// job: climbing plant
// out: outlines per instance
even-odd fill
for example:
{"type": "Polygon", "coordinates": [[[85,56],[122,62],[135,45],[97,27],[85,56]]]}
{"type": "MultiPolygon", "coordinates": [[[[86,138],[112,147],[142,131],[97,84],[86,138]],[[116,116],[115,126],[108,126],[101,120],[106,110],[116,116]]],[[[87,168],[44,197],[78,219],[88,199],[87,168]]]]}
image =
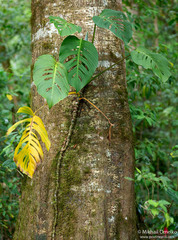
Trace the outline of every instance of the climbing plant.
{"type": "MultiPolygon", "coordinates": [[[[131,58],[134,63],[141,66],[146,69],[151,69],[156,76],[162,81],[167,81],[171,74],[169,69],[171,65],[169,61],[164,57],[145,48],[141,47],[131,51],[124,59],[124,57],[118,62],[107,68],[102,72],[93,76],[98,64],[98,54],[94,44],[96,28],[97,27],[103,28],[112,32],[117,37],[124,42],[127,48],[130,49],[129,43],[132,37],[132,25],[128,17],[122,12],[109,9],[104,9],[99,16],[93,16],[94,28],[92,42],[88,42],[88,35],[86,35],[85,39],[80,39],[75,36],[71,35],[82,30],[81,27],[75,25],[59,17],[49,16],[50,22],[54,24],[61,36],[66,36],[61,45],[57,62],[53,56],[49,54],[40,56],[34,64],[33,75],[34,84],[36,85],[38,93],[45,99],[50,109],[57,103],[71,94],[76,94],[79,98],[87,101],[97,108],[94,104],[91,103],[88,99],[82,98],[81,91],[88,83],[103,73],[122,61],[127,58],[131,58]],[[70,92],[70,86],[72,86],[76,91],[70,92]]],[[[38,134],[46,146],[48,151],[50,147],[50,142],[42,120],[36,115],[38,110],[34,113],[30,107],[23,107],[18,110],[18,113],[23,113],[32,116],[16,123],[8,130],[7,135],[8,135],[20,124],[27,123],[27,124],[20,140],[15,150],[14,159],[15,162],[22,172],[32,178],[37,165],[43,157],[42,149],[38,138],[38,134]]],[[[108,120],[111,128],[112,125],[108,118],[98,109],[105,117],[108,120]]]]}

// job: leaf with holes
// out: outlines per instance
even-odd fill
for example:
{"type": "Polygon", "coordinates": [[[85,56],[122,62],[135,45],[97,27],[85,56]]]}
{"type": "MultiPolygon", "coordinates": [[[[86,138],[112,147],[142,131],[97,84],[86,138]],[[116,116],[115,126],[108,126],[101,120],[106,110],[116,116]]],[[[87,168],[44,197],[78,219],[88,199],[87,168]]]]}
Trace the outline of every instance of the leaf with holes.
{"type": "Polygon", "coordinates": [[[78,93],[85,85],[89,83],[91,78],[97,67],[98,63],[98,54],[96,49],[93,44],[89,42],[82,39],[78,39],[77,37],[73,36],[67,36],[69,37],[65,38],[61,45],[59,57],[60,62],[64,63],[64,65],[67,69],[68,73],[69,84],[75,88],[78,93]]]}
{"type": "Polygon", "coordinates": [[[53,16],[51,16],[49,17],[51,24],[52,22],[57,29],[59,33],[62,37],[65,36],[71,35],[75,33],[76,32],[80,33],[82,29],[81,27],[74,24],[68,22],[64,19],[59,17],[53,16]]]}
{"type": "Polygon", "coordinates": [[[14,160],[16,164],[20,169],[23,173],[27,174],[28,176],[32,178],[37,165],[41,161],[43,157],[43,153],[42,148],[38,139],[37,134],[40,136],[42,141],[44,142],[48,152],[51,144],[48,138],[48,135],[41,119],[33,113],[32,109],[28,107],[23,107],[18,110],[18,113],[23,113],[31,115],[32,117],[20,121],[15,124],[8,130],[7,135],[11,133],[14,129],[15,130],[18,125],[25,122],[28,122],[20,140],[15,150],[14,156],[14,160]]]}
{"type": "Polygon", "coordinates": [[[144,67],[146,69],[152,69],[152,70],[156,76],[158,76],[163,82],[167,81],[171,74],[169,70],[170,63],[169,62],[165,57],[159,54],[151,52],[151,51],[143,47],[138,47],[137,49],[131,52],[131,56],[133,61],[138,65],[140,65],[144,67]]]}
{"type": "Polygon", "coordinates": [[[49,55],[43,55],[39,57],[35,63],[33,72],[33,76],[34,82],[37,88],[38,93],[47,100],[49,107],[50,108],[61,100],[68,96],[69,89],[70,89],[67,77],[67,71],[65,67],[62,63],[56,61],[53,56],[49,55]]]}
{"type": "Polygon", "coordinates": [[[109,9],[104,9],[99,16],[94,16],[93,19],[94,22],[98,27],[110,30],[112,32],[119,38],[125,42],[123,43],[128,43],[132,37],[132,25],[124,14],[123,12],[109,9]]]}

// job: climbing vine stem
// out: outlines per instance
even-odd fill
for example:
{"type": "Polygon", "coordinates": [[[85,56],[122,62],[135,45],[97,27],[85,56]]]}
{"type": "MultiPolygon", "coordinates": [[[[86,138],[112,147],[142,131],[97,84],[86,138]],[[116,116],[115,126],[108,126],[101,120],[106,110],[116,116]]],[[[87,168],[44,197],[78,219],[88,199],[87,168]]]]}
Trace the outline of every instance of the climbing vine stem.
{"type": "MultiPolygon", "coordinates": [[[[58,197],[60,185],[60,174],[62,162],[65,152],[67,149],[69,145],[72,134],[75,124],[79,107],[79,100],[77,100],[76,105],[74,108],[72,115],[72,116],[68,133],[59,151],[56,155],[54,159],[54,161],[57,161],[56,172],[55,190],[54,193],[54,216],[53,227],[51,237],[52,240],[55,240],[56,238],[56,230],[58,217],[59,213],[58,204],[58,197]]],[[[76,92],[69,92],[72,94],[76,94],[76,92]]]]}
{"type": "Polygon", "coordinates": [[[94,28],[92,40],[92,45],[94,42],[95,35],[96,31],[96,25],[95,23],[94,28]]]}
{"type": "Polygon", "coordinates": [[[112,65],[101,72],[93,77],[93,78],[90,79],[90,82],[98,77],[104,73],[112,68],[116,65],[117,65],[126,59],[131,55],[129,53],[129,55],[123,58],[112,65]]]}

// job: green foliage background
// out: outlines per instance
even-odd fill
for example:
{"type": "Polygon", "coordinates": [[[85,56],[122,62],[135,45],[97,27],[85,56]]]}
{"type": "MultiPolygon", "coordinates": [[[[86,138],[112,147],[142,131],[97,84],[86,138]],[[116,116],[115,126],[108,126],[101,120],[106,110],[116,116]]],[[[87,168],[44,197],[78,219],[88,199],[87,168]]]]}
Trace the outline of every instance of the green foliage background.
{"type": "Polygon", "coordinates": [[[154,230],[162,229],[167,226],[169,230],[177,231],[177,206],[176,204],[178,197],[177,191],[173,197],[168,191],[177,190],[177,175],[178,159],[171,156],[173,149],[176,144],[178,133],[177,129],[178,123],[178,115],[176,107],[178,100],[178,84],[176,80],[177,73],[176,68],[177,53],[175,49],[177,48],[176,37],[176,1],[124,1],[126,8],[124,8],[132,20],[136,31],[132,43],[135,47],[141,46],[149,49],[166,57],[171,63],[172,67],[171,71],[172,75],[166,83],[163,83],[148,70],[147,71],[135,65],[129,59],[127,62],[127,78],[130,108],[133,124],[133,128],[135,143],[135,147],[136,165],[137,169],[135,173],[135,184],[138,212],[142,221],[146,228],[154,230]],[[164,202],[166,200],[169,204],[164,202]]]}
{"type": "MultiPolygon", "coordinates": [[[[172,0],[152,1],[129,1],[124,1],[123,10],[128,15],[136,30],[131,45],[137,47],[145,47],[155,52],[164,55],[171,63],[172,67],[171,71],[172,75],[166,83],[161,82],[150,70],[146,70],[141,67],[136,66],[131,60],[127,59],[127,78],[130,109],[132,117],[134,137],[136,162],[135,180],[135,184],[138,212],[142,223],[149,229],[155,230],[162,229],[167,225],[170,229],[177,230],[177,210],[176,206],[177,202],[177,174],[178,160],[176,157],[176,141],[178,121],[178,116],[176,110],[178,89],[176,79],[176,63],[177,55],[175,50],[177,46],[176,41],[176,2],[172,0]]],[[[0,6],[0,110],[1,114],[0,123],[0,220],[0,239],[11,239],[14,231],[16,218],[18,213],[18,203],[20,196],[20,186],[24,177],[17,169],[13,161],[14,147],[19,140],[15,132],[8,140],[4,137],[7,130],[12,124],[14,120],[12,116],[20,106],[28,105],[30,101],[30,63],[31,59],[30,46],[30,3],[26,0],[4,0],[0,6]],[[10,63],[10,69],[3,68],[6,61],[10,63]],[[9,101],[6,95],[11,95],[14,99],[9,101]]]]}
{"type": "Polygon", "coordinates": [[[17,110],[21,106],[29,103],[30,97],[29,95],[30,91],[30,67],[31,63],[30,42],[30,18],[31,14],[30,9],[30,1],[18,0],[5,0],[0,2],[0,114],[0,189],[0,239],[12,239],[12,235],[14,231],[16,218],[18,214],[18,203],[20,196],[20,188],[22,176],[18,171],[13,161],[14,147],[19,140],[15,133],[10,138],[5,139],[5,135],[7,130],[12,124],[14,120],[12,117],[17,110]],[[9,101],[6,95],[9,94],[16,100],[9,101]],[[3,65],[7,65],[9,67],[4,67],[3,65]]]}

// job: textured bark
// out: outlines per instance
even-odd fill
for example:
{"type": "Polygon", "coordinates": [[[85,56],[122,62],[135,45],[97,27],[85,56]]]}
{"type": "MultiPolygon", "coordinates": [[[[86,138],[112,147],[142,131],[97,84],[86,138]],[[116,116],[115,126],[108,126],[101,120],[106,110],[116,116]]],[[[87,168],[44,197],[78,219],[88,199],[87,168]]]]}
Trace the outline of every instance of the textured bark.
{"type": "MultiPolygon", "coordinates": [[[[125,73],[125,63],[121,64],[92,82],[85,88],[84,97],[90,100],[106,114],[114,125],[112,132],[112,140],[108,140],[109,125],[105,118],[91,106],[82,100],[80,102],[75,96],[71,96],[57,104],[49,111],[47,107],[43,108],[39,113],[46,126],[52,145],[49,153],[45,151],[45,157],[42,163],[37,169],[33,179],[25,181],[21,199],[19,217],[14,238],[16,240],[50,239],[69,240],[112,240],[116,239],[125,240],[137,240],[135,204],[134,195],[134,183],[127,180],[123,177],[134,177],[134,155],[132,141],[132,129],[127,97],[125,73]]],[[[34,63],[37,57],[43,54],[50,53],[56,56],[62,40],[56,32],[51,29],[47,19],[49,15],[62,16],[67,20],[81,26],[84,30],[78,36],[83,37],[88,30],[90,42],[92,38],[93,28],[92,16],[99,14],[104,8],[121,9],[121,1],[92,1],[86,0],[80,1],[32,0],[32,62],[34,63]]],[[[95,45],[99,54],[99,65],[97,72],[101,71],[123,57],[124,51],[122,43],[106,30],[97,29],[95,41],[95,45]]],[[[37,93],[32,81],[32,104],[34,111],[43,105],[43,99],[37,93]]]]}

